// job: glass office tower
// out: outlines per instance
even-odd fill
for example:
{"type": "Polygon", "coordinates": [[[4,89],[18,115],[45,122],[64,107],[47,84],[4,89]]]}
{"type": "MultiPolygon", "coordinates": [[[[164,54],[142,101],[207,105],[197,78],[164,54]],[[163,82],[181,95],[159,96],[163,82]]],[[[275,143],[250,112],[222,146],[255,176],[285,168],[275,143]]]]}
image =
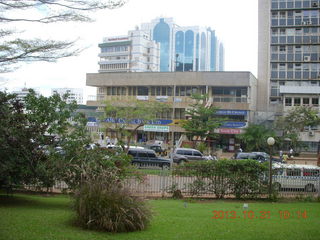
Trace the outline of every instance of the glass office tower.
{"type": "Polygon", "coordinates": [[[160,72],[181,71],[224,71],[224,53],[222,43],[219,42],[214,31],[209,28],[205,28],[196,26],[190,27],[181,27],[175,24],[172,18],[158,18],[149,23],[142,24],[141,29],[144,31],[148,31],[154,40],[160,44],[160,72]]]}

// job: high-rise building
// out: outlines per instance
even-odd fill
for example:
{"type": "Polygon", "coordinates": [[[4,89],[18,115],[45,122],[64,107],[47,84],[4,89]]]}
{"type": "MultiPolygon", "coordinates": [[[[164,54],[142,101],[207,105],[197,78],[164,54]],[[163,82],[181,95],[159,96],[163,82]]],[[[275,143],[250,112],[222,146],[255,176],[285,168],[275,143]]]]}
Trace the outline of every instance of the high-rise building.
{"type": "Polygon", "coordinates": [[[320,0],[259,0],[259,44],[258,71],[258,101],[257,108],[261,111],[265,111],[284,112],[295,106],[311,106],[319,110],[320,92],[320,8],[320,0]]]}
{"type": "Polygon", "coordinates": [[[224,51],[223,44],[218,41],[214,30],[207,28],[195,26],[191,27],[182,27],[175,24],[172,18],[158,18],[149,23],[143,23],[140,30],[138,27],[134,30],[129,32],[127,36],[118,36],[108,37],[103,40],[103,43],[99,44],[101,51],[99,55],[100,59],[99,64],[99,72],[169,72],[180,71],[184,72],[189,71],[224,71],[224,51]]]}
{"type": "Polygon", "coordinates": [[[148,23],[144,23],[140,26],[142,30],[148,32],[153,40],[160,44],[160,72],[187,71],[224,71],[224,66],[223,62],[224,54],[222,43],[219,43],[214,30],[208,28],[196,26],[186,27],[182,27],[175,24],[172,18],[157,18],[148,23]]]}
{"type": "Polygon", "coordinates": [[[137,30],[129,31],[127,36],[118,36],[108,37],[104,38],[103,43],[99,44],[101,51],[99,55],[100,59],[99,64],[99,72],[159,72],[159,53],[160,46],[156,42],[151,40],[149,34],[136,28],[137,30]]]}
{"type": "Polygon", "coordinates": [[[76,101],[77,104],[83,104],[83,89],[79,88],[54,88],[52,89],[51,90],[51,94],[59,94],[61,98],[62,97],[66,94],[68,94],[68,97],[66,98],[66,102],[69,103],[76,101]]]}

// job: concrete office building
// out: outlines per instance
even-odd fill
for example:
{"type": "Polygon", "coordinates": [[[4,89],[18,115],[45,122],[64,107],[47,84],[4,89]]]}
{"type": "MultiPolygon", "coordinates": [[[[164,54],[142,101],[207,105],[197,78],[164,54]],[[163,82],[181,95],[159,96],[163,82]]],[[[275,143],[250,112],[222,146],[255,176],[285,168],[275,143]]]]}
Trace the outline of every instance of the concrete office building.
{"type": "Polygon", "coordinates": [[[216,130],[221,136],[217,144],[223,146],[225,150],[234,151],[236,142],[235,135],[242,133],[248,122],[252,121],[253,115],[256,109],[256,101],[257,79],[249,72],[168,72],[148,73],[88,73],[86,82],[87,86],[98,87],[98,92],[97,101],[88,101],[87,104],[93,106],[98,106],[98,110],[102,110],[103,100],[111,100],[117,97],[117,103],[126,102],[130,99],[144,101],[156,101],[167,102],[172,106],[169,112],[159,115],[159,119],[155,121],[155,126],[160,126],[159,129],[165,129],[156,132],[141,128],[136,137],[136,141],[147,140],[161,140],[169,142],[178,140],[184,131],[178,124],[181,119],[186,119],[185,112],[186,108],[190,105],[191,101],[190,97],[192,93],[208,94],[208,102],[219,108],[217,114],[230,118],[223,126],[216,130]]]}
{"type": "Polygon", "coordinates": [[[159,66],[160,60],[160,46],[156,42],[151,40],[149,34],[143,31],[138,29],[131,31],[129,31],[127,36],[117,36],[107,37],[103,39],[103,43],[99,44],[99,47],[101,51],[99,55],[100,59],[98,65],[99,63],[99,72],[151,72],[160,70],[159,66]]]}
{"type": "MultiPolygon", "coordinates": [[[[284,114],[287,110],[291,109],[295,106],[310,106],[319,111],[320,91],[320,0],[259,0],[259,38],[258,77],[258,97],[257,108],[259,112],[257,114],[258,118],[270,120],[274,120],[276,115],[284,114]]],[[[301,140],[313,143],[318,142],[320,138],[320,134],[312,131],[301,132],[301,140]]]]}
{"type": "Polygon", "coordinates": [[[157,18],[148,23],[143,23],[141,26],[141,30],[148,32],[153,40],[160,44],[160,71],[163,72],[186,71],[224,71],[224,52],[222,43],[218,41],[215,31],[208,28],[196,26],[186,27],[176,25],[172,18],[157,18]]]}
{"type": "Polygon", "coordinates": [[[282,111],[284,107],[302,105],[319,106],[320,82],[320,25],[319,0],[259,0],[259,52],[258,73],[259,85],[258,90],[259,94],[258,105],[258,109],[264,111],[282,111]]]}

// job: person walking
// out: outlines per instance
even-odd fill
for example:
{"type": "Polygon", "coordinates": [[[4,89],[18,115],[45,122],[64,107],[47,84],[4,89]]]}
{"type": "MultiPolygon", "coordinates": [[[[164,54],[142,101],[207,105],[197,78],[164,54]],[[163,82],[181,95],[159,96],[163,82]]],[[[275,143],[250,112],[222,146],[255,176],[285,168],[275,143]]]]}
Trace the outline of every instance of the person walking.
{"type": "Polygon", "coordinates": [[[292,150],[294,149],[290,148],[289,153],[289,157],[292,158],[293,156],[294,151],[292,150]]]}

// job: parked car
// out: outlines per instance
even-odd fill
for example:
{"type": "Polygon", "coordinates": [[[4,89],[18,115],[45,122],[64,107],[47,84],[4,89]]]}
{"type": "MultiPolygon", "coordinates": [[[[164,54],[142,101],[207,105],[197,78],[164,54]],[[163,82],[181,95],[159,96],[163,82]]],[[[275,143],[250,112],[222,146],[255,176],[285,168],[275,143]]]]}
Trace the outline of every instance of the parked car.
{"type": "Polygon", "coordinates": [[[193,161],[209,160],[213,160],[215,159],[211,156],[206,156],[204,155],[199,151],[195,149],[187,148],[176,148],[173,153],[172,159],[173,157],[173,162],[180,164],[182,164],[186,162],[193,161]]]}
{"type": "MultiPolygon", "coordinates": [[[[270,157],[270,155],[264,152],[239,152],[235,154],[233,158],[236,159],[249,159],[256,160],[260,162],[264,162],[269,161],[270,157]]],[[[272,158],[272,161],[275,162],[281,162],[281,160],[276,158],[272,158]]]]}
{"type": "Polygon", "coordinates": [[[133,148],[129,148],[128,154],[132,156],[133,157],[132,162],[132,164],[137,166],[138,167],[160,167],[163,169],[169,169],[171,165],[171,161],[170,159],[162,158],[157,156],[154,150],[149,149],[133,148]]]}

